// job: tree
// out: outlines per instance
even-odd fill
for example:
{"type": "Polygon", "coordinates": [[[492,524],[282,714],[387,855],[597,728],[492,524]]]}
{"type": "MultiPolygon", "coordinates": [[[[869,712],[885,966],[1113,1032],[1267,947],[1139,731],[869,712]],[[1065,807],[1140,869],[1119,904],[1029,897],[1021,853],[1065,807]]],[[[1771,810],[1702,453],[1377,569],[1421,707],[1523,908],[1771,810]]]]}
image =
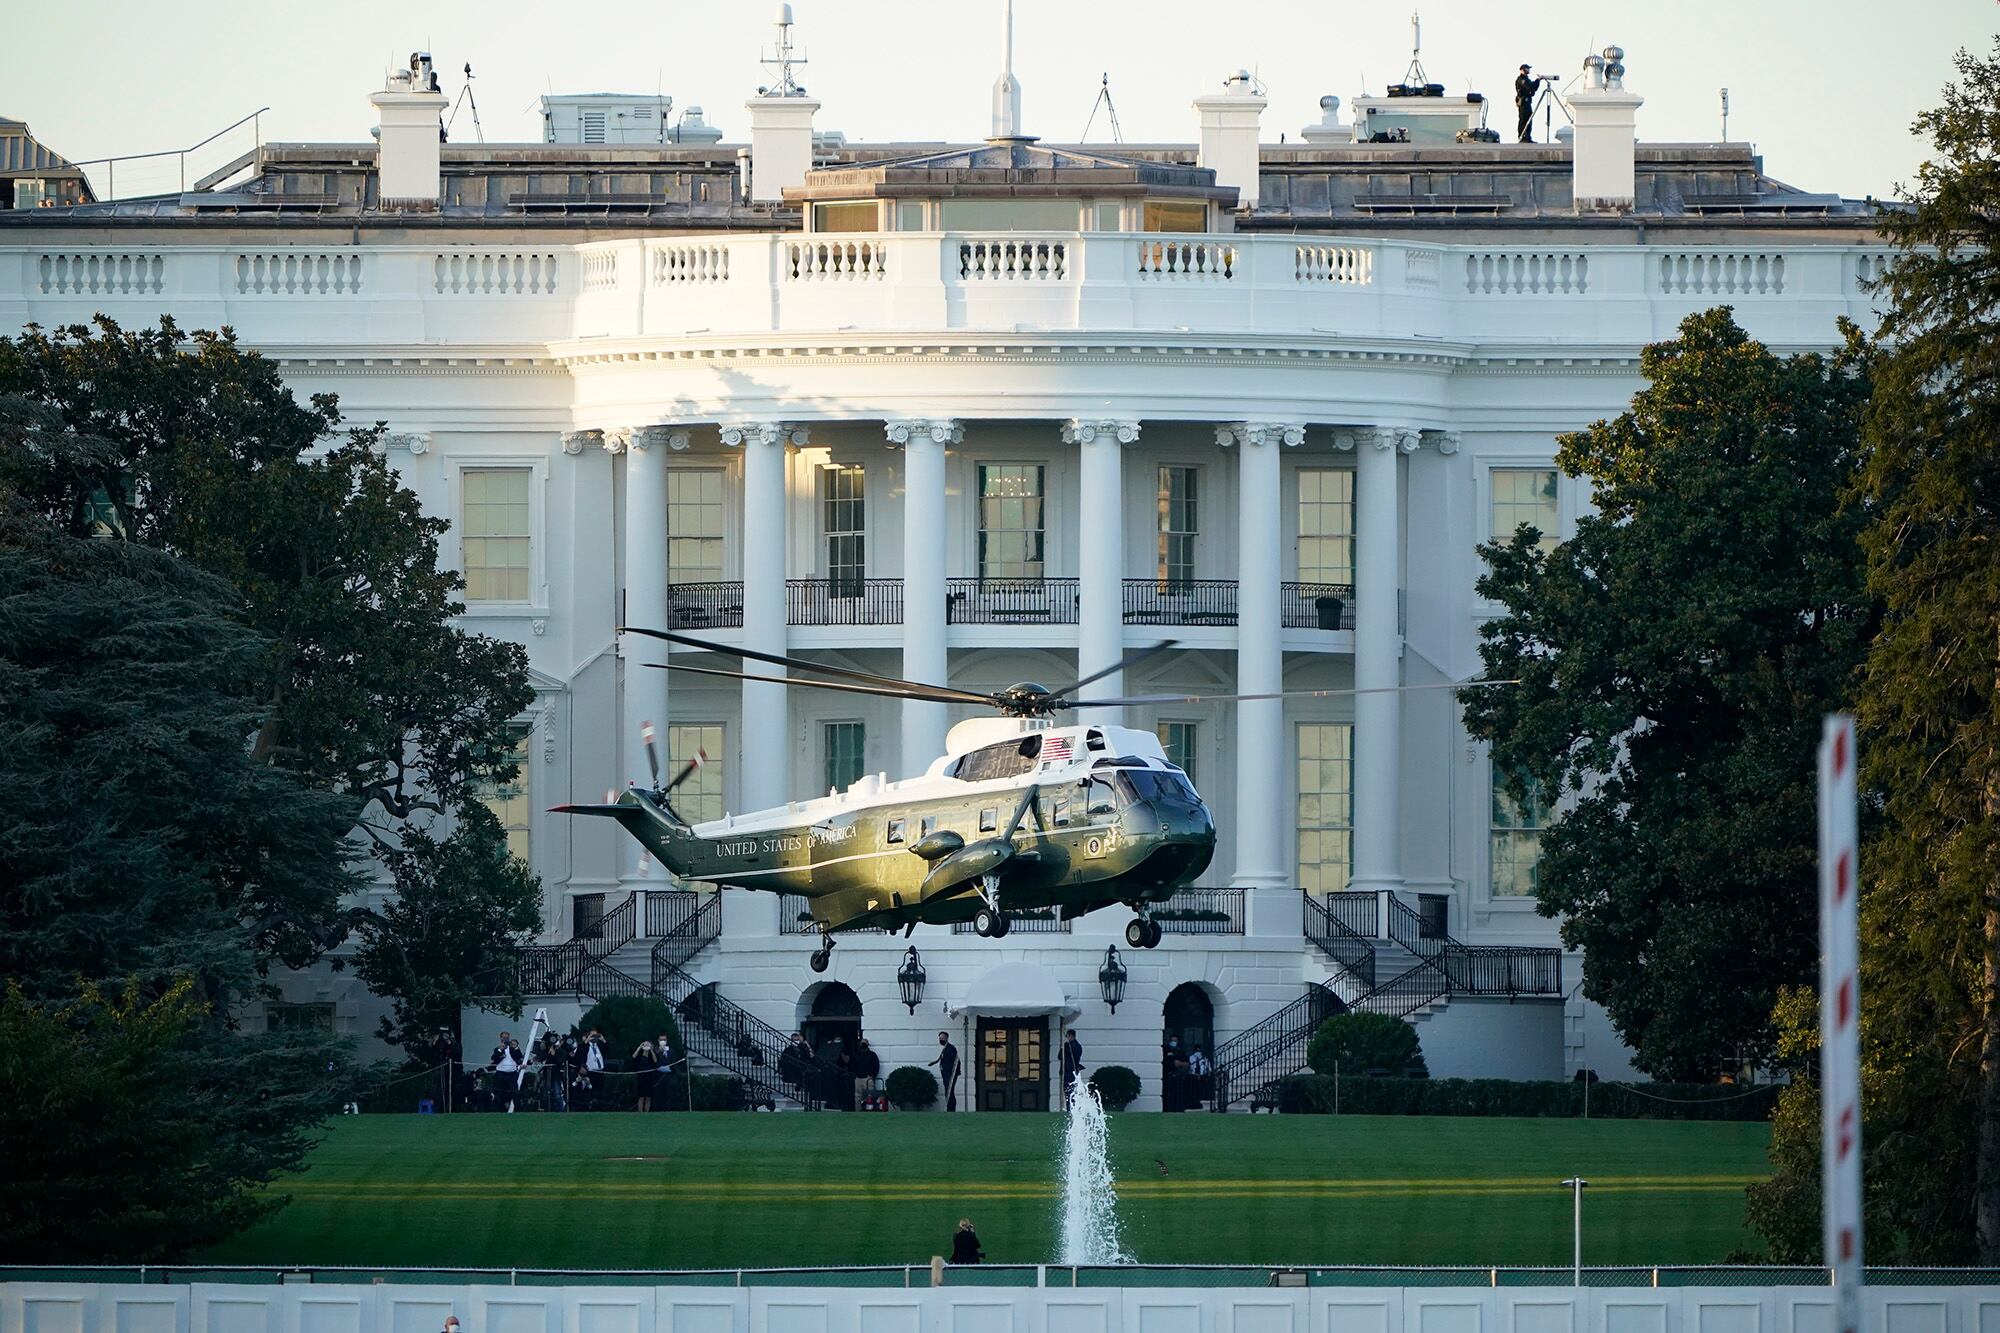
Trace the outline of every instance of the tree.
{"type": "Polygon", "coordinates": [[[301,1162],[312,1127],[355,1089],[347,1042],[315,1033],[242,1035],[227,1020],[233,1001],[260,993],[265,969],[308,952],[350,880],[342,841],[353,822],[353,800],[251,759],[247,742],[259,726],[268,642],[243,623],[231,588],[170,556],[116,541],[79,541],[13,509],[0,493],[0,780],[0,970],[9,980],[0,1020],[0,1140],[8,1144],[10,1189],[0,1192],[0,1245],[32,1262],[151,1262],[179,1257],[248,1224],[282,1201],[261,1189],[301,1162]]]}
{"type": "Polygon", "coordinates": [[[1868,392],[1867,349],[1850,326],[1841,352],[1779,357],[1748,337],[1724,307],[1685,319],[1675,340],[1646,348],[1640,362],[1647,383],[1621,417],[1560,438],[1557,464],[1567,476],[1590,478],[1596,512],[1578,520],[1575,537],[1544,553],[1532,528],[1480,549],[1489,566],[1477,589],[1504,611],[1481,628],[1485,676],[1520,684],[1465,693],[1466,727],[1492,743],[1492,761],[1520,800],[1532,784],[1566,807],[1542,839],[1538,910],[1563,917],[1563,942],[1585,950],[1584,994],[1603,1004],[1641,1069],[1670,1080],[1711,1078],[1727,1060],[1768,1058],[1773,1048],[1772,1010],[1779,986],[1815,975],[1814,757],[1822,713],[1851,702],[1872,616],[1857,540],[1862,517],[1842,502],[1856,465],[1860,413],[1868,392]]]}
{"type": "Polygon", "coordinates": [[[514,962],[515,949],[541,924],[541,887],[524,863],[510,854],[495,815],[476,801],[460,806],[451,835],[440,840],[423,828],[408,828],[386,860],[393,878],[393,898],[359,922],[353,968],[370,989],[392,1001],[392,1016],[381,1019],[381,1039],[415,1053],[441,1027],[456,1029],[461,1009],[484,996],[496,996],[509,1013],[518,1013],[521,1000],[514,962]]]}
{"type": "Polygon", "coordinates": [[[1318,1074],[1355,1076],[1379,1069],[1397,1077],[1425,1068],[1418,1033],[1410,1023],[1387,1015],[1362,1012],[1337,1014],[1323,1022],[1308,1043],[1307,1063],[1318,1074]]]}
{"type": "Polygon", "coordinates": [[[1879,801],[1879,824],[1863,850],[1863,1010],[1865,1130],[1871,1205],[1912,1260],[2000,1262],[2000,45],[1990,57],[1956,56],[1959,79],[1913,127],[1934,146],[1902,208],[1884,214],[1884,233],[1900,251],[1882,286],[1888,308],[1859,491],[1871,521],[1863,535],[1870,587],[1884,604],[1883,623],[1869,654],[1860,715],[1863,788],[1879,801]]]}

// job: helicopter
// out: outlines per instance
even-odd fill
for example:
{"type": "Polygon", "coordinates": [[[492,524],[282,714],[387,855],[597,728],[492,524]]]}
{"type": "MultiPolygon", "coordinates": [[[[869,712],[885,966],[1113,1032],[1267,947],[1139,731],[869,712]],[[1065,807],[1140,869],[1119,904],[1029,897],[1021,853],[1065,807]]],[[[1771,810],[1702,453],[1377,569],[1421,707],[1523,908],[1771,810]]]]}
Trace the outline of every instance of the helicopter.
{"type": "Polygon", "coordinates": [[[1027,681],[993,694],[982,694],[744,649],[667,631],[626,627],[625,632],[786,668],[801,675],[762,675],[683,663],[647,664],[676,672],[994,708],[999,716],[963,720],[950,730],[945,753],[920,776],[894,782],[877,773],[819,799],[692,825],[675,810],[670,797],[703,763],[698,754],[665,784],[650,723],[643,734],[653,787],[631,786],[612,802],[555,806],[557,812],[615,819],[670,871],[687,881],[805,896],[822,942],[809,961],[815,973],[827,970],[836,932],[969,922],[982,938],[1005,938],[1012,913],[1053,909],[1065,920],[1123,902],[1136,913],[1125,935],[1132,948],[1156,948],[1165,933],[1149,909],[1199,877],[1214,856],[1215,824],[1201,797],[1150,732],[1114,725],[1057,725],[1056,713],[1151,700],[1074,698],[1083,685],[1175,646],[1161,643],[1058,690],[1027,681]]]}

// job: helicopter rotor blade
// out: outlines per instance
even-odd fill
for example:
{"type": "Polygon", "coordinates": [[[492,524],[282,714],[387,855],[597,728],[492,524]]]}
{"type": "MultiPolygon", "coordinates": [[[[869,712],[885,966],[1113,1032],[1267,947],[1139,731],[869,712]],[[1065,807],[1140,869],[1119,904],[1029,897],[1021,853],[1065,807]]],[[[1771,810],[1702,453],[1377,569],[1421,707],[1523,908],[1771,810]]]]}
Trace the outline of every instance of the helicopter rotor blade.
{"type": "Polygon", "coordinates": [[[706,760],[705,750],[698,750],[696,755],[687,762],[663,790],[662,795],[669,795],[695,773],[706,760]]]}
{"type": "Polygon", "coordinates": [[[1490,688],[1519,684],[1519,679],[1505,679],[1380,687],[1279,691],[1273,692],[1206,694],[1164,694],[1105,699],[1068,701],[1063,706],[1068,708],[1117,707],[1134,705],[1198,703],[1232,701],[1264,701],[1297,698],[1329,698],[1376,694],[1439,690],[1460,690],[1490,688]]]}
{"type": "MultiPolygon", "coordinates": [[[[834,681],[814,680],[798,677],[774,676],[674,663],[648,663],[650,668],[738,680],[859,693],[891,698],[943,703],[963,702],[954,695],[939,696],[906,688],[889,688],[834,681]]],[[[974,696],[979,703],[990,705],[991,701],[982,696],[974,696]]]]}
{"type": "Polygon", "coordinates": [[[1065,697],[1100,679],[1146,660],[1160,653],[1177,646],[1177,641],[1165,640],[1127,655],[1112,665],[1090,674],[1053,693],[1059,697],[1065,697]]]}
{"type": "Polygon", "coordinates": [[[655,729],[652,721],[648,720],[642,724],[642,739],[648,762],[654,789],[658,789],[660,785],[661,767],[655,739],[655,729]]]}
{"type": "Polygon", "coordinates": [[[855,669],[814,662],[779,654],[773,654],[672,632],[627,625],[620,627],[620,632],[629,632],[683,646],[740,657],[744,659],[861,683],[920,691],[930,695],[950,696],[936,701],[991,705],[990,696],[855,669]]]}

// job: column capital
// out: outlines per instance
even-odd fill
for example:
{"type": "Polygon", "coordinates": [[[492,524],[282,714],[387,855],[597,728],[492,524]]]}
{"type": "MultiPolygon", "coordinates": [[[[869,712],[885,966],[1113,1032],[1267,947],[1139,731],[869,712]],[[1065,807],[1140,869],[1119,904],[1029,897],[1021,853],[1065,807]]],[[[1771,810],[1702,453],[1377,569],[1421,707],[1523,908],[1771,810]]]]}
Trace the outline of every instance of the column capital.
{"type": "Polygon", "coordinates": [[[1370,426],[1335,432],[1335,448],[1346,451],[1365,448],[1406,453],[1414,452],[1421,442],[1422,433],[1415,428],[1402,426],[1370,426]]]}
{"type": "Polygon", "coordinates": [[[809,442],[809,425],[776,421],[752,421],[723,424],[719,429],[721,441],[725,446],[733,448],[748,445],[790,445],[804,448],[809,442]]]}
{"type": "Polygon", "coordinates": [[[887,419],[884,424],[886,438],[891,445],[906,446],[914,440],[920,442],[926,439],[941,445],[955,445],[963,442],[965,425],[959,420],[946,418],[887,419]]]}
{"type": "Polygon", "coordinates": [[[1424,443],[1433,446],[1440,455],[1451,455],[1458,452],[1462,439],[1461,432],[1454,430],[1426,430],[1421,433],[1424,443]]]}
{"type": "Polygon", "coordinates": [[[1131,445],[1138,440],[1142,424],[1136,420],[1096,419],[1073,418],[1064,424],[1061,431],[1063,443],[1086,445],[1100,441],[1131,445]]]}
{"type": "Polygon", "coordinates": [[[1215,429],[1217,443],[1220,447],[1278,445],[1295,447],[1303,443],[1306,427],[1300,423],[1266,422],[1235,422],[1218,424],[1215,429]]]}
{"type": "Polygon", "coordinates": [[[677,427],[664,424],[654,424],[629,428],[626,434],[628,447],[635,450],[645,450],[661,445],[676,452],[687,450],[690,443],[690,431],[683,427],[677,427]]]}
{"type": "Polygon", "coordinates": [[[605,431],[598,429],[586,429],[563,433],[561,438],[563,453],[573,456],[581,454],[586,447],[603,447],[615,454],[620,449],[612,447],[605,431]]]}
{"type": "Polygon", "coordinates": [[[391,431],[381,437],[381,451],[405,450],[414,456],[419,456],[428,452],[432,444],[432,432],[425,430],[420,431],[391,431]]]}

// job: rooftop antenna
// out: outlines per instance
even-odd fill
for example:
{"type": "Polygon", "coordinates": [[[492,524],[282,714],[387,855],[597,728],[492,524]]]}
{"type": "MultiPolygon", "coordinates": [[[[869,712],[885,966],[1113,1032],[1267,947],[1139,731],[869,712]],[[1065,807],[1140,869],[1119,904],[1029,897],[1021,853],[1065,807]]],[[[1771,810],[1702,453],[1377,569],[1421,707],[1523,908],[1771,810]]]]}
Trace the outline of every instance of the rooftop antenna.
{"type": "Polygon", "coordinates": [[[471,66],[468,61],[463,68],[464,79],[458,99],[455,101],[452,112],[446,123],[446,133],[447,137],[461,105],[469,107],[478,143],[484,144],[483,131],[472,86],[473,75],[471,66]]]}
{"type": "Polygon", "coordinates": [[[1404,84],[1421,88],[1427,85],[1429,81],[1420,61],[1421,41],[1421,24],[1420,13],[1413,12],[1410,20],[1412,28],[1412,60],[1404,78],[1404,84]]]}
{"type": "Polygon", "coordinates": [[[992,110],[992,140],[1021,139],[1021,89],[1013,71],[1013,0],[1003,0],[1003,37],[1002,70],[993,87],[992,110]]]}
{"type": "Polygon", "coordinates": [[[761,63],[777,68],[778,78],[774,85],[759,89],[759,95],[777,97],[803,97],[807,90],[796,81],[793,72],[795,66],[809,63],[806,54],[794,47],[791,34],[794,18],[791,3],[781,3],[776,6],[775,21],[779,33],[777,44],[773,53],[762,58],[761,63]]]}
{"type": "Polygon", "coordinates": [[[1122,144],[1122,131],[1113,100],[1108,87],[1108,71],[1102,75],[1100,91],[1092,109],[1084,131],[1078,142],[1087,142],[1099,107],[1104,108],[1108,115],[1113,142],[1122,144]]]}
{"type": "Polygon", "coordinates": [[[1722,87],[1720,91],[1721,141],[1726,143],[1728,139],[1727,127],[1729,112],[1729,91],[1728,87],[1722,87]]]}

